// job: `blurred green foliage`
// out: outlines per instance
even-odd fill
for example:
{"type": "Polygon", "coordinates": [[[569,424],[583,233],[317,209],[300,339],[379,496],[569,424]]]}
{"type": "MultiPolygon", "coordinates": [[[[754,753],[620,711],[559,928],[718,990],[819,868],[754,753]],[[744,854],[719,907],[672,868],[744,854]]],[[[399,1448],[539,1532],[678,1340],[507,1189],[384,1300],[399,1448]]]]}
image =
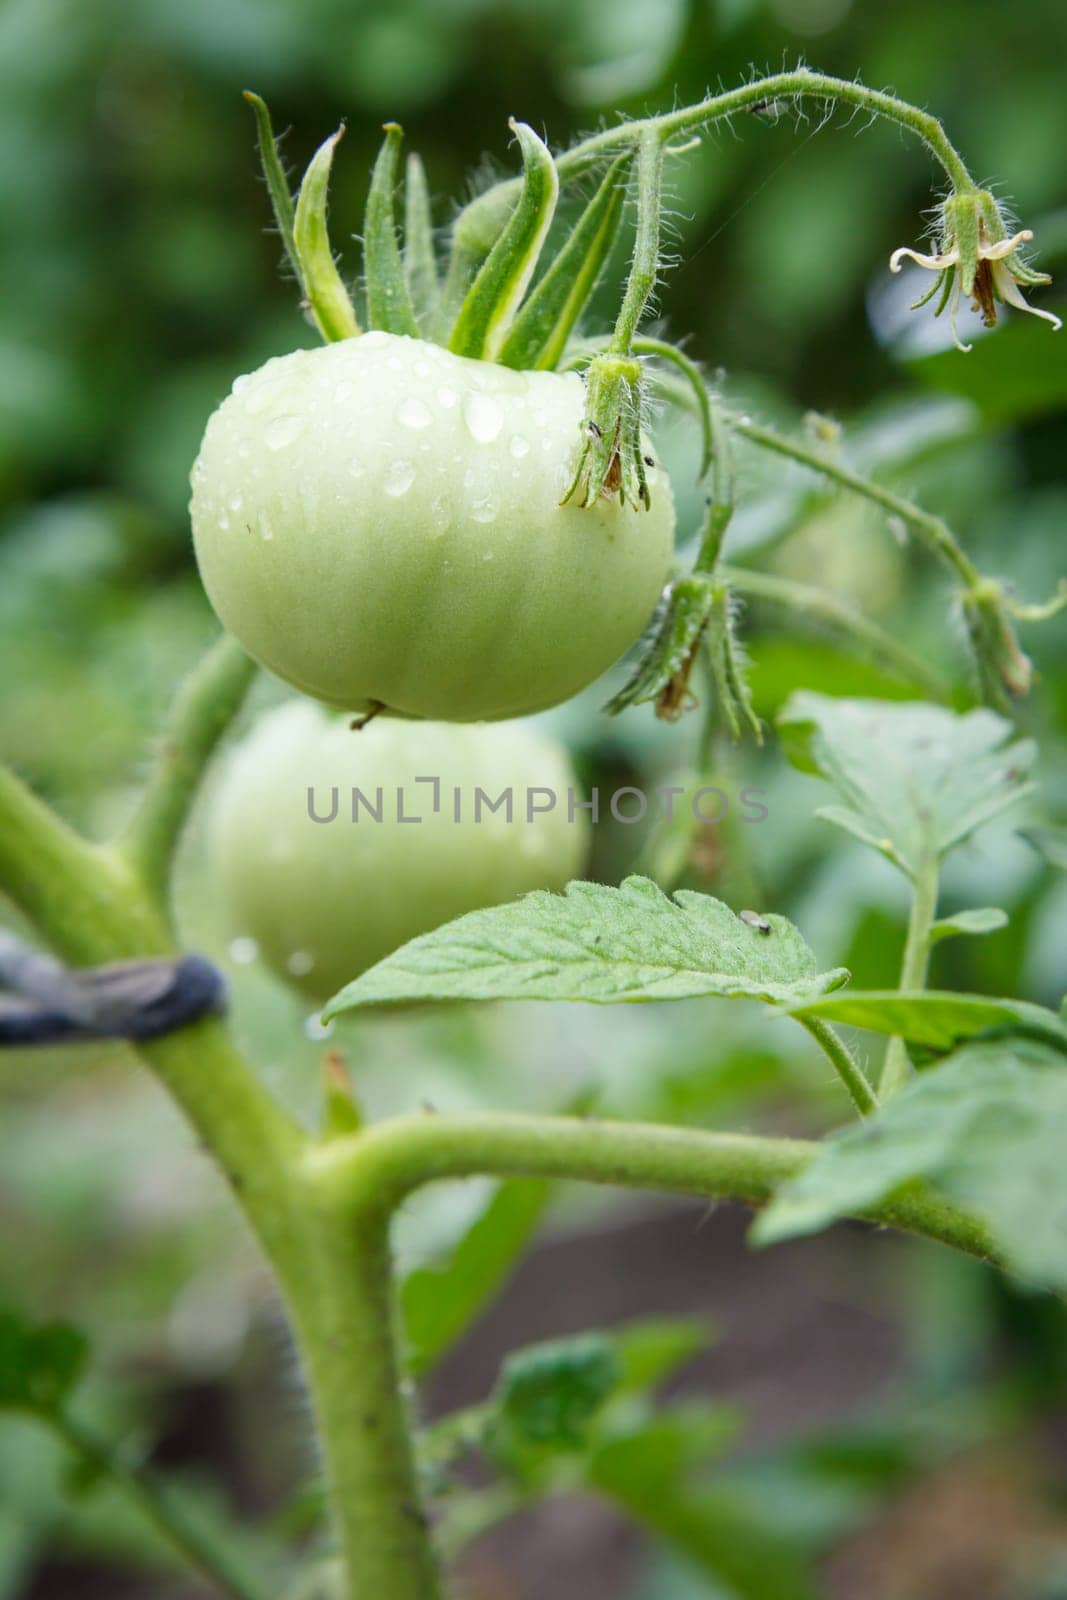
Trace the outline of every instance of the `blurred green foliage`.
{"type": "MultiPolygon", "coordinates": [[[[238,372],[314,338],[279,270],[243,87],[268,97],[295,169],[342,118],[349,124],[336,164],[331,221],[339,248],[357,225],[382,120],[395,117],[426,161],[441,228],[478,170],[512,168],[505,119],[521,115],[559,146],[605,117],[665,107],[802,55],[821,69],[888,86],[940,115],[974,169],[1012,194],[1051,271],[1067,266],[1062,118],[1067,12],[1059,0],[986,0],[245,0],[7,0],[0,13],[0,489],[0,750],[74,818],[102,832],[123,815],[169,692],[216,628],[194,574],[186,517],[187,475],[205,419],[238,372]]],[[[894,130],[746,116],[670,168],[677,266],[660,292],[664,327],[723,380],[729,403],[790,427],[814,409],[842,420],[844,456],[948,518],[977,562],[1039,599],[1062,571],[1067,340],[1015,319],[959,357],[928,319],[907,319],[908,284],[887,277],[889,250],[920,239],[932,180],[924,155],[894,130]]],[[[0,1130],[0,1293],[40,1320],[68,1317],[91,1327],[99,1354],[97,1405],[140,1437],[166,1428],[174,1394],[193,1383],[223,1383],[250,1458],[241,1492],[255,1505],[282,1505],[300,1479],[300,1418],[261,1415],[256,1334],[272,1319],[259,1266],[171,1112],[114,1051],[25,1056],[4,1060],[0,1130]]],[[[921,1251],[897,1314],[910,1325],[892,1428],[737,1463],[715,1494],[677,1504],[674,1535],[690,1564],[649,1575],[648,1594],[783,1594],[781,1572],[858,1525],[902,1485],[976,1440],[1018,1439],[1067,1392],[1060,1310],[921,1251]],[[781,1527],[769,1572],[700,1579],[700,1518],[757,1531],[769,1504],[781,1527]]],[[[687,1002],[663,1012],[509,1011],[345,1022],[333,1040],[360,1063],[360,1093],[374,1113],[412,1104],[557,1106],[590,1084],[605,1111],[747,1127],[762,1117],[817,1128],[842,1115],[841,1101],[799,1036],[687,1002]]],[[[905,900],[892,870],[817,821],[818,786],[792,770],[774,746],[717,753],[717,780],[763,787],[770,817],[741,852],[735,830],[699,839],[687,881],[735,903],[774,907],[796,920],[824,966],[847,964],[864,990],[894,984],[905,900]]],[[[872,510],[745,446],[729,558],[834,587],[908,642],[964,702],[969,689],[942,577],[872,510]]],[[[961,852],[948,871],[944,906],[1005,905],[1008,927],[937,948],[932,981],[1058,1005],[1067,943],[1067,886],[1008,819],[961,852]]],[[[15,1423],[0,1427],[0,1596],[28,1595],[43,1543],[154,1563],[161,1554],[113,1503],[61,1506],[62,1459],[50,1441],[15,1423]]],[[[592,783],[666,782],[691,768],[696,728],[656,726],[647,712],[605,720],[604,685],[550,717],[592,783]]],[[[744,621],[758,711],[770,719],[793,690],[901,696],[908,689],[754,602],[744,621]]],[[[272,1083],[302,1115],[315,1112],[322,1041],[294,998],[253,967],[231,958],[237,1029],[272,1083]]],[[[1067,812],[1067,629],[1027,632],[1041,677],[1020,720],[1042,743],[1034,829],[1067,812]]],[[[405,1263],[424,1263],[453,1242],[485,1200],[465,1193],[411,1206],[399,1234],[405,1263]]],[[[192,942],[219,953],[228,939],[193,832],[186,851],[181,910],[192,942]]],[[[684,531],[696,525],[695,438],[672,421],[660,444],[676,476],[684,531]]],[[[638,827],[601,827],[593,870],[615,882],[649,844],[638,827]]],[[[1055,1550],[1013,1576],[1012,1600],[1055,1594],[1055,1550]]],[[[610,1491],[623,1502],[654,1491],[616,1460],[610,1491]]],[[[593,320],[607,318],[619,269],[600,290],[593,320]]]]}

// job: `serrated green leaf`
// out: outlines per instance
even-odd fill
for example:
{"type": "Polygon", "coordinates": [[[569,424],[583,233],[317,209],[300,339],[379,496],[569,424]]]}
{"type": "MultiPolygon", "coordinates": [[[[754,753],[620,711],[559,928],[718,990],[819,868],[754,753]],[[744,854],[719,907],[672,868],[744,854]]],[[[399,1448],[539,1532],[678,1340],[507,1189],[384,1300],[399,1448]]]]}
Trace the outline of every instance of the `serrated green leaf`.
{"type": "Polygon", "coordinates": [[[0,1311],[0,1407],[46,1413],[54,1412],[63,1402],[81,1374],[88,1355],[88,1340],[76,1327],[59,1323],[33,1326],[13,1310],[0,1311]]]}
{"type": "Polygon", "coordinates": [[[895,1035],[934,1052],[947,1053],[959,1043],[983,1034],[1016,1034],[1035,1038],[1067,1052],[1067,1025],[1051,1010],[1023,1001],[941,991],[921,991],[850,991],[846,994],[821,998],[790,1008],[792,1016],[811,1017],[891,1036],[895,1035]]]}
{"type": "Polygon", "coordinates": [[[326,1019],[355,1006],[428,1000],[553,999],[605,1004],[715,996],[795,1003],[839,987],[849,976],[843,968],[819,973],[813,953],[791,922],[771,913],[762,918],[770,932],[751,926],[718,899],[684,890],[671,899],[646,878],[630,877],[618,889],[585,882],[571,883],[564,896],[538,891],[508,905],[476,911],[412,941],[345,987],[323,1010],[326,1019]]]}
{"type": "Polygon", "coordinates": [[[530,1346],[511,1353],[503,1363],[494,1396],[497,1423],[518,1443],[564,1451],[582,1448],[592,1419],[621,1382],[622,1367],[611,1335],[595,1332],[530,1346]]]}
{"type": "Polygon", "coordinates": [[[483,1212],[465,1233],[444,1265],[418,1268],[409,1274],[403,1285],[401,1303],[409,1351],[409,1366],[416,1375],[425,1374],[460,1336],[473,1319],[498,1290],[540,1222],[553,1187],[543,1180],[515,1179],[500,1184],[483,1212]]]}
{"type": "Polygon", "coordinates": [[[811,1166],[779,1194],[753,1227],[753,1239],[763,1244],[817,1231],[840,1217],[861,1213],[917,1181],[928,1181],[983,1222],[1010,1265],[1025,1278],[1062,1290],[1067,1288],[1067,1169],[1063,1157],[1063,1131],[1067,1124],[1067,1062],[1059,1051],[1032,1040],[1018,1038],[966,1044],[934,1072],[915,1077],[879,1114],[827,1141],[811,1166]]]}
{"type": "Polygon", "coordinates": [[[1001,929],[1007,925],[1009,920],[1007,913],[1000,907],[983,907],[963,910],[936,921],[930,926],[929,943],[934,944],[961,934],[980,935],[1001,929]]]}
{"type": "Polygon", "coordinates": [[[846,804],[825,808],[819,813],[878,849],[912,875],[924,858],[942,856],[1031,789],[1024,779],[1036,753],[1032,741],[1011,742],[1012,724],[989,710],[979,709],[962,715],[925,703],[846,700],[804,692],[793,695],[778,717],[787,752],[798,767],[828,779],[846,804]]]}

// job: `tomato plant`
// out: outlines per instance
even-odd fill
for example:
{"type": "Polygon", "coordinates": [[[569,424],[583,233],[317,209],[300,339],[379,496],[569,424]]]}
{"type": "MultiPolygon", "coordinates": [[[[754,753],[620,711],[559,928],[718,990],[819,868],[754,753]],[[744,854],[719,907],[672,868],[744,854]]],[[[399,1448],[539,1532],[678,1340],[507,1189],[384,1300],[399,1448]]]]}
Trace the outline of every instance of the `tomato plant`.
{"type": "Polygon", "coordinates": [[[251,938],[273,969],[320,1001],[408,940],[470,910],[511,899],[531,889],[560,889],[582,871],[588,839],[587,814],[570,803],[579,800],[574,774],[563,749],[520,724],[473,728],[379,718],[355,735],[347,722],[307,701],[286,705],[265,716],[233,756],[213,801],[210,835],[214,869],[235,937],[251,938]]]}
{"type": "MultiPolygon", "coordinates": [[[[181,691],[134,815],[110,843],[90,842],[0,767],[0,887],[53,955],[10,933],[0,943],[0,1043],[128,1041],[170,1094],[224,1177],[277,1279],[310,1395],[323,1460],[314,1561],[296,1534],[277,1561],[250,1571],[241,1546],[83,1420],[76,1392],[87,1349],[77,1331],[0,1312],[0,1404],[56,1431],[89,1481],[106,1480],[135,1500],[177,1556],[226,1595],[259,1600],[285,1582],[346,1600],[438,1600],[457,1551],[498,1518],[573,1488],[598,1492],[678,1546],[723,1593],[808,1595],[810,1563],[764,1538],[700,1474],[730,1436],[728,1417],[655,1400],[654,1390],[695,1347],[691,1330],[662,1322],[542,1344],[511,1354],[481,1402],[428,1428],[416,1424],[409,1393],[508,1273],[557,1181],[577,1181],[741,1201],[758,1211],[751,1242],[765,1246],[848,1217],[923,1236],[1050,1291],[1067,1289],[1059,1131],[1067,1111],[1067,1026],[1062,1008],[927,985],[940,943],[992,934],[1008,921],[1000,905],[944,905],[944,863],[990,820],[1031,799],[1035,749],[1011,720],[1033,677],[1016,630],[1055,616],[1067,594],[1031,604],[975,564],[946,520],[855,468],[825,418],[796,438],[730,407],[688,352],[644,328],[661,273],[665,172],[691,148],[690,136],[736,115],[807,102],[863,110],[920,138],[948,182],[927,267],[952,321],[971,297],[988,323],[1043,282],[993,194],[977,186],[937,119],[893,96],[798,68],[647,118],[610,125],[554,156],[526,124],[513,124],[524,170],[491,183],[455,213],[440,261],[421,165],[407,165],[403,249],[394,216],[400,129],[389,123],[366,201],[360,305],[341,278],[325,224],[336,133],[316,153],[293,199],[263,101],[253,99],[273,213],[304,303],[327,347],[280,357],[238,382],[209,423],[194,475],[191,518],[208,595],[229,629],[181,691]],[[182,956],[173,893],[175,853],[212,754],[238,714],[255,672],[247,653],[310,695],[359,718],[298,701],[266,716],[219,781],[210,876],[278,972],[327,1000],[324,1025],[355,1012],[492,1000],[610,1005],[746,999],[805,1030],[849,1115],[826,1139],[715,1130],[662,1117],[597,1116],[576,1096],[565,1113],[410,1109],[369,1124],[339,1058],[326,1054],[318,1126],[296,1117],[229,1032],[204,961],[182,956]],[[645,631],[609,714],[648,703],[671,724],[698,710],[696,743],[674,797],[707,794],[714,759],[734,743],[765,738],[742,643],[739,596],[812,620],[894,677],[901,700],[822,695],[798,685],[776,705],[780,754],[834,796],[818,815],[891,869],[910,909],[895,987],[853,984],[783,914],[676,886],[699,852],[744,857],[743,829],[697,812],[646,842],[640,870],[615,883],[575,881],[588,831],[565,756],[526,729],[489,723],[569,697],[645,631]],[[831,587],[723,559],[738,491],[737,441],[821,477],[940,561],[969,645],[973,688],[945,693],[925,661],[831,587]],[[500,1184],[447,1263],[394,1276],[392,1220],[422,1186],[475,1176],[500,1184]],[[691,559],[667,573],[676,512],[652,443],[652,399],[692,418],[700,441],[699,512],[683,530],[691,559]],[[621,227],[633,217],[631,264],[612,328],[599,336],[580,324],[621,227]],[[569,229],[553,230],[560,191],[584,178],[588,192],[569,229]]],[[[1047,824],[1029,834],[1051,863],[1063,842],[1047,824]]],[[[362,1051],[386,1023],[349,1035],[362,1051]]]]}

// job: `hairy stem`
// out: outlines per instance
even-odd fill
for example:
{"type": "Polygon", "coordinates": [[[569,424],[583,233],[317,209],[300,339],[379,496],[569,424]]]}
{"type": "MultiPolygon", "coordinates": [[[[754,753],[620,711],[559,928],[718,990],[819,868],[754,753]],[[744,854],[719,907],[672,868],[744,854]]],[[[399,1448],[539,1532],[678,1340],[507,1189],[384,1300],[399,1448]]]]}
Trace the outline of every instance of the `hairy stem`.
{"type": "Polygon", "coordinates": [[[176,700],[156,756],[155,765],[122,846],[139,871],[151,893],[165,900],[173,856],[209,759],[239,709],[258,668],[230,637],[225,634],[199,663],[176,700]]]}
{"type": "Polygon", "coordinates": [[[726,418],[734,431],[759,446],[803,465],[876,504],[905,524],[968,589],[982,583],[981,575],[962,549],[952,531],[944,521],[905,498],[846,467],[829,456],[747,418],[731,414],[726,418]]]}
{"type": "Polygon", "coordinates": [[[867,1116],[878,1109],[878,1099],[860,1064],[836,1031],[822,1020],[814,1017],[806,1017],[798,1019],[823,1050],[841,1079],[860,1115],[867,1116]]]}
{"type": "MultiPolygon", "coordinates": [[[[930,930],[936,915],[939,881],[938,863],[935,856],[927,855],[921,861],[914,877],[912,899],[899,985],[901,991],[918,991],[925,986],[930,950],[930,930]]],[[[881,1100],[886,1101],[900,1089],[910,1075],[911,1067],[904,1039],[893,1037],[888,1041],[879,1087],[881,1100]]]]}
{"type": "Polygon", "coordinates": [[[748,599],[763,601],[779,607],[800,619],[806,627],[823,627],[832,631],[857,648],[858,653],[889,669],[941,702],[945,697],[945,686],[920,658],[903,646],[893,635],[835,594],[773,574],[722,564],[718,570],[733,592],[748,599]]]}
{"type": "Polygon", "coordinates": [[[637,195],[637,225],[632,262],[622,304],[608,349],[609,354],[629,355],[640,323],[656,283],[659,265],[659,238],[662,203],[662,136],[651,127],[642,133],[637,146],[636,185],[637,195]]]}
{"type": "MultiPolygon", "coordinates": [[[[397,1117],[355,1136],[311,1149],[306,1158],[309,1178],[330,1193],[337,1205],[349,1205],[353,1216],[387,1217],[414,1190],[427,1183],[476,1175],[542,1177],[736,1199],[758,1207],[771,1199],[780,1185],[799,1176],[821,1147],[813,1142],[683,1129],[652,1124],[548,1116],[486,1113],[397,1117]]],[[[903,1193],[861,1214],[868,1220],[922,1235],[986,1260],[997,1260],[985,1227],[930,1191],[903,1193]]]]}
{"type": "MultiPolygon", "coordinates": [[[[686,131],[700,129],[740,112],[780,99],[808,99],[851,106],[894,123],[917,136],[937,159],[957,194],[973,191],[977,186],[937,118],[889,94],[867,88],[859,83],[799,68],[755,80],[736,89],[662,115],[620,123],[588,137],[555,157],[561,180],[579,175],[608,154],[636,146],[648,131],[663,140],[686,131]]],[[[474,218],[514,203],[520,187],[516,180],[508,180],[489,189],[460,212],[454,226],[461,236],[475,230],[474,218]]]]}

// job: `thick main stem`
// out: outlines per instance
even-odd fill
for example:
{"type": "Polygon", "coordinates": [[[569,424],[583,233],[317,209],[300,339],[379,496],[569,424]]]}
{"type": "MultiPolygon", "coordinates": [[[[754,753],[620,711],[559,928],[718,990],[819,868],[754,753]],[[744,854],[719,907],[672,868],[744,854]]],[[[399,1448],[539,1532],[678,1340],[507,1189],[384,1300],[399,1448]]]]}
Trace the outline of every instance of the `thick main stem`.
{"type": "Polygon", "coordinates": [[[408,1409],[398,1357],[388,1214],[339,1204],[321,1183],[308,1185],[312,1288],[291,1307],[303,1350],[324,1454],[324,1463],[346,1574],[345,1600],[438,1600],[442,1593],[440,1575],[421,1500],[408,1409]]]}
{"type": "MultiPolygon", "coordinates": [[[[939,876],[937,858],[929,854],[921,861],[914,878],[912,899],[899,984],[900,991],[913,991],[925,987],[930,947],[930,930],[936,914],[939,876]]],[[[904,1039],[893,1037],[888,1043],[879,1085],[879,1095],[884,1102],[900,1089],[910,1074],[910,1064],[904,1039]]]]}

